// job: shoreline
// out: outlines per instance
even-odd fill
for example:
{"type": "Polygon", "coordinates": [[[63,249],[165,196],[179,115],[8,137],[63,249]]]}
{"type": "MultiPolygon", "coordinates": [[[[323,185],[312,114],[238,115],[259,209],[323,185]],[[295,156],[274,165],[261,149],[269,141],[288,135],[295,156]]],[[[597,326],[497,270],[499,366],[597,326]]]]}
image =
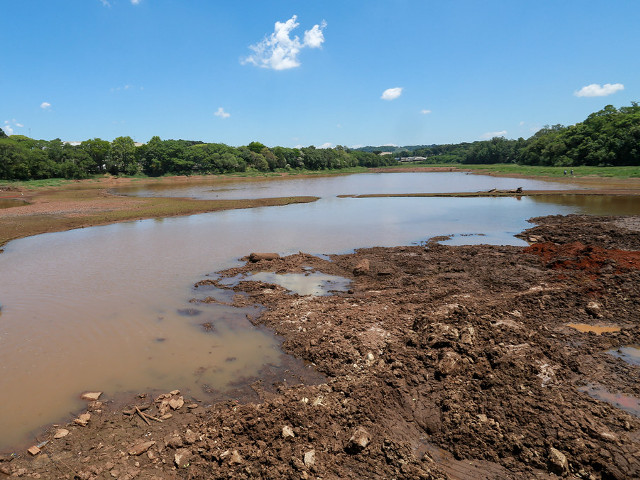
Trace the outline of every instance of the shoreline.
{"type": "Polygon", "coordinates": [[[49,441],[38,454],[0,461],[0,470],[43,478],[66,474],[80,478],[214,478],[226,477],[367,478],[555,478],[564,477],[632,479],[640,475],[640,406],[635,415],[593,396],[606,391],[627,399],[640,399],[637,367],[608,353],[625,345],[640,345],[640,331],[634,303],[640,293],[640,216],[615,218],[575,215],[535,218],[537,225],[521,234],[532,247],[427,245],[365,248],[326,260],[303,253],[241,265],[218,273],[224,278],[255,271],[300,273],[312,270],[352,279],[350,290],[323,297],[299,297],[276,285],[252,281],[236,285],[235,305],[260,303],[266,310],[253,322],[283,337],[282,350],[313,365],[327,379],[321,384],[279,382],[274,388],[255,380],[247,386],[258,399],[245,403],[224,400],[208,406],[186,399],[165,421],[145,423],[134,407],[160,419],[163,400],[178,400],[181,394],[162,396],[142,394],[123,407],[109,402],[88,404],[89,421],[85,427],[71,423],[50,429],[41,439],[49,441]],[[567,324],[615,325],[619,330],[596,336],[571,327],[567,324]],[[70,432],[62,439],[52,438],[60,427],[70,432]]]}
{"type": "MultiPolygon", "coordinates": [[[[287,175],[283,174],[257,177],[217,176],[183,176],[152,178],[103,178],[71,181],[60,186],[46,186],[33,189],[13,186],[5,187],[10,196],[3,199],[21,199],[28,204],[0,209],[0,250],[9,241],[34,235],[123,222],[155,218],[190,215],[231,209],[286,205],[293,203],[305,203],[315,201],[318,197],[290,197],[244,200],[198,200],[186,198],[154,197],[137,197],[111,194],[109,190],[120,187],[155,185],[175,185],[246,181],[253,182],[273,179],[344,175],[352,174],[352,172],[323,172],[316,174],[287,175]]],[[[464,172],[481,175],[522,178],[574,185],[579,185],[582,189],[567,188],[550,191],[526,191],[519,193],[509,191],[438,194],[421,193],[400,195],[382,194],[360,195],[355,197],[439,196],[465,197],[496,196],[538,196],[563,194],[582,195],[640,195],[640,179],[633,179],[578,177],[564,178],[503,174],[453,167],[428,167],[415,167],[371,168],[368,173],[419,172],[464,172]]]]}

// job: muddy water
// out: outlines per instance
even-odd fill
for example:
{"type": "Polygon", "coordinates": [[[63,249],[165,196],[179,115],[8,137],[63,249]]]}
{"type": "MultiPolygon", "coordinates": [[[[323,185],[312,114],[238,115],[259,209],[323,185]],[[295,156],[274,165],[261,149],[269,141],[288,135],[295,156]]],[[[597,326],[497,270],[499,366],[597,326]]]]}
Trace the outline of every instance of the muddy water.
{"type": "Polygon", "coordinates": [[[570,327],[584,333],[590,333],[592,332],[598,335],[605,333],[619,332],[621,329],[621,327],[613,325],[609,326],[584,324],[581,323],[577,324],[573,324],[571,323],[566,325],[570,327]]]}
{"type": "Polygon", "coordinates": [[[13,207],[25,205],[27,203],[23,200],[19,199],[4,199],[0,198],[0,209],[13,207]]]}
{"type": "Polygon", "coordinates": [[[187,197],[201,199],[226,199],[263,198],[287,196],[307,196],[329,197],[341,195],[420,193],[473,192],[495,189],[500,190],[522,188],[526,190],[547,190],[573,188],[580,188],[564,184],[525,179],[495,177],[456,172],[433,172],[427,173],[414,172],[404,173],[355,174],[341,176],[267,179],[263,178],[238,180],[214,179],[207,183],[187,186],[168,186],[164,185],[120,188],[116,192],[139,196],[156,196],[187,197]]]}
{"type": "Polygon", "coordinates": [[[630,364],[640,366],[640,345],[632,345],[628,346],[625,346],[609,351],[610,354],[625,361],[630,364]]]}
{"type": "Polygon", "coordinates": [[[337,276],[329,275],[318,272],[299,274],[278,274],[274,272],[258,272],[250,275],[233,277],[221,281],[222,284],[231,286],[236,285],[241,281],[255,281],[279,285],[291,292],[301,295],[325,296],[338,291],[347,291],[350,284],[350,280],[337,276]]]}
{"type": "Polygon", "coordinates": [[[579,213],[595,215],[607,215],[613,212],[618,215],[640,215],[640,199],[638,196],[626,195],[617,195],[613,196],[603,195],[585,195],[566,194],[562,195],[552,195],[531,197],[535,202],[551,204],[560,204],[577,208],[579,213]]]}
{"type": "Polygon", "coordinates": [[[577,389],[586,393],[592,397],[606,402],[635,416],[640,417],[640,399],[635,397],[619,393],[615,393],[611,392],[601,385],[597,384],[589,384],[577,389]]]}
{"type": "Polygon", "coordinates": [[[30,237],[9,243],[0,257],[0,428],[0,450],[33,438],[33,432],[44,424],[69,419],[69,413],[80,408],[79,393],[88,390],[104,391],[107,398],[116,392],[179,389],[200,397],[202,389],[223,391],[238,380],[258,374],[265,364],[278,365],[282,360],[276,338],[251,327],[245,316],[254,312],[237,311],[229,307],[188,304],[195,294],[192,285],[207,274],[237,264],[237,259],[252,251],[336,253],[364,246],[390,246],[423,241],[434,235],[457,234],[452,243],[487,243],[524,244],[511,236],[529,226],[524,220],[532,216],[574,212],[576,207],[537,203],[526,198],[389,198],[359,199],[330,197],[311,204],[221,212],[177,218],[133,222],[30,237]],[[205,332],[201,325],[208,322],[216,328],[205,332]],[[189,308],[200,310],[197,315],[184,314],[189,308]]]}

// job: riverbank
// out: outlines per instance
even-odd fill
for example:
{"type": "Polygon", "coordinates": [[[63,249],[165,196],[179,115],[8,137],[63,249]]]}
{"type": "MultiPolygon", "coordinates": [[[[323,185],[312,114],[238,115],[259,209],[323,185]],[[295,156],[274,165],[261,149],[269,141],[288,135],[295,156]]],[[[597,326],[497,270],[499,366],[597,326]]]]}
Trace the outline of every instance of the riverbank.
{"type": "MultiPolygon", "coordinates": [[[[16,207],[0,208],[0,248],[10,240],[38,234],[136,220],[195,214],[230,209],[283,205],[316,201],[317,197],[289,197],[243,200],[198,200],[186,198],[148,197],[132,197],[110,194],[114,188],[137,186],[176,186],[236,182],[240,180],[249,182],[267,181],[271,178],[295,178],[297,175],[281,174],[262,177],[211,176],[144,178],[124,178],[107,176],[93,179],[70,181],[48,181],[5,184],[0,187],[0,198],[25,202],[16,207]]],[[[561,193],[601,195],[640,195],[640,178],[570,177],[552,177],[490,172],[483,169],[472,171],[476,173],[554,181],[560,186],[556,191],[490,192],[437,194],[440,196],[507,196],[530,195],[543,196],[561,193]]],[[[443,166],[401,166],[389,168],[367,170],[372,173],[385,172],[436,172],[469,171],[465,168],[443,166]]],[[[320,172],[312,175],[341,175],[353,173],[339,171],[334,173],[320,172]]],[[[433,196],[428,192],[415,192],[421,196],[433,196]]]]}
{"type": "MultiPolygon", "coordinates": [[[[278,285],[246,280],[234,287],[236,306],[259,303],[267,308],[254,322],[277,332],[283,339],[283,350],[314,365],[326,380],[304,384],[290,379],[274,386],[247,378],[243,402],[225,401],[208,405],[206,399],[181,398],[179,392],[160,396],[142,393],[123,407],[108,394],[88,405],[89,417],[76,417],[38,437],[41,452],[1,458],[0,472],[34,478],[319,478],[568,478],[629,479],[640,477],[640,367],[621,352],[640,343],[640,327],[637,316],[640,293],[640,217],[611,218],[571,215],[535,219],[538,225],[521,234],[532,246],[446,246],[431,242],[422,246],[362,249],[347,255],[334,255],[328,260],[303,254],[246,264],[220,273],[224,278],[255,271],[302,273],[314,270],[351,279],[350,291],[321,297],[291,295],[278,285]]],[[[220,284],[208,277],[198,285],[220,284]]]]}

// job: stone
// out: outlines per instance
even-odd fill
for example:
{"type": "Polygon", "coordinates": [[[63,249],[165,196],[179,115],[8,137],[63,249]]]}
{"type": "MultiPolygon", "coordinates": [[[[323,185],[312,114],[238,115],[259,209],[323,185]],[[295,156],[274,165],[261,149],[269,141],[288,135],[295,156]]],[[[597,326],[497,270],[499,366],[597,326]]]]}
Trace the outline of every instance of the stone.
{"type": "Polygon", "coordinates": [[[455,352],[451,351],[447,351],[442,354],[440,359],[437,365],[436,372],[441,376],[445,376],[450,375],[457,372],[461,368],[462,360],[459,354],[455,352]]]}
{"type": "Polygon", "coordinates": [[[310,450],[304,454],[304,464],[307,468],[311,467],[316,464],[315,463],[315,450],[310,450]]]}
{"type": "Polygon", "coordinates": [[[568,471],[568,462],[566,456],[562,452],[552,447],[549,450],[548,461],[550,470],[558,475],[562,475],[568,471]]]}
{"type": "Polygon", "coordinates": [[[184,468],[188,466],[190,461],[191,456],[191,452],[187,449],[182,448],[177,451],[174,456],[174,461],[175,465],[179,468],[184,468]]]}
{"type": "Polygon", "coordinates": [[[85,426],[87,425],[90,419],[91,415],[89,413],[86,413],[79,415],[79,417],[75,419],[74,418],[74,423],[78,425],[85,426]]]}
{"type": "Polygon", "coordinates": [[[176,449],[182,447],[184,443],[182,439],[179,435],[175,434],[174,434],[167,436],[164,440],[165,446],[176,449]]]}
{"type": "Polygon", "coordinates": [[[363,427],[357,427],[352,435],[349,440],[347,446],[347,451],[354,453],[360,453],[368,446],[371,441],[371,437],[368,431],[363,427]]]}
{"type": "Polygon", "coordinates": [[[194,443],[197,441],[197,437],[196,433],[189,429],[187,429],[185,433],[184,438],[185,443],[189,445],[194,443]]]}
{"type": "Polygon", "coordinates": [[[55,439],[59,439],[63,438],[69,434],[70,433],[69,430],[63,428],[59,428],[55,433],[53,438],[55,439]]]}
{"type": "Polygon", "coordinates": [[[172,410],[177,410],[181,408],[184,404],[184,400],[182,396],[179,397],[170,399],[169,401],[169,405],[172,410]]]}
{"type": "Polygon", "coordinates": [[[147,441],[135,445],[128,450],[128,454],[132,456],[138,456],[144,453],[156,443],[155,441],[147,441]]]}
{"type": "Polygon", "coordinates": [[[594,301],[590,301],[585,308],[586,312],[593,317],[597,318],[601,318],[602,316],[602,307],[600,303],[594,301]]]}
{"type": "Polygon", "coordinates": [[[279,259],[280,257],[281,256],[277,253],[262,253],[254,252],[249,255],[249,260],[254,263],[255,263],[262,260],[267,260],[271,261],[272,260],[279,259]]]}
{"type": "Polygon", "coordinates": [[[86,392],[81,395],[81,399],[83,400],[92,401],[97,401],[102,394],[102,392],[86,392]]]}
{"type": "Polygon", "coordinates": [[[282,430],[282,437],[285,438],[291,437],[291,438],[295,437],[295,435],[291,426],[284,426],[282,430]]]}
{"type": "Polygon", "coordinates": [[[355,267],[353,270],[353,274],[357,276],[359,276],[367,274],[370,270],[370,263],[368,259],[362,259],[355,267]]]}
{"type": "Polygon", "coordinates": [[[245,461],[243,459],[237,450],[233,450],[230,455],[229,462],[230,464],[234,464],[236,465],[241,464],[245,461]]]}
{"type": "Polygon", "coordinates": [[[38,455],[41,451],[38,447],[34,445],[35,446],[30,447],[27,451],[30,455],[34,456],[38,455]]]}
{"type": "Polygon", "coordinates": [[[168,393],[170,394],[168,395],[172,396],[179,395],[180,393],[180,391],[178,390],[174,390],[168,393]]]}

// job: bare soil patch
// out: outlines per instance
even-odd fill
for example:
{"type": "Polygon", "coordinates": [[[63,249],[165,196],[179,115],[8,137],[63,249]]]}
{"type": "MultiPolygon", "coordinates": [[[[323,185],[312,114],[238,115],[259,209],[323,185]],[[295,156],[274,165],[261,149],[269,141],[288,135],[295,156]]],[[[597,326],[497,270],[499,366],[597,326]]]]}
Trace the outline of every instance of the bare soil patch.
{"type": "Polygon", "coordinates": [[[276,383],[248,379],[240,401],[180,398],[181,394],[147,394],[121,402],[89,403],[86,427],[73,420],[42,435],[41,453],[4,457],[0,472],[27,478],[309,478],[356,478],[495,479],[543,478],[632,479],[640,477],[640,413],[632,410],[640,397],[640,367],[607,353],[613,349],[640,344],[640,273],[637,262],[640,233],[622,226],[635,221],[603,217],[559,216],[536,219],[539,225],[522,234],[533,243],[529,248],[502,246],[444,246],[433,242],[423,246],[365,249],[326,260],[304,254],[253,262],[221,273],[227,277],[258,271],[293,273],[317,271],[353,279],[350,291],[322,297],[292,295],[279,286],[253,281],[242,282],[233,289],[248,295],[235,295],[235,304],[260,303],[267,308],[254,322],[276,331],[283,339],[283,350],[309,362],[325,377],[320,383],[289,380],[276,383]],[[618,332],[582,333],[567,324],[617,325],[618,332]],[[60,427],[70,431],[62,438],[53,437],[60,427]]]}

